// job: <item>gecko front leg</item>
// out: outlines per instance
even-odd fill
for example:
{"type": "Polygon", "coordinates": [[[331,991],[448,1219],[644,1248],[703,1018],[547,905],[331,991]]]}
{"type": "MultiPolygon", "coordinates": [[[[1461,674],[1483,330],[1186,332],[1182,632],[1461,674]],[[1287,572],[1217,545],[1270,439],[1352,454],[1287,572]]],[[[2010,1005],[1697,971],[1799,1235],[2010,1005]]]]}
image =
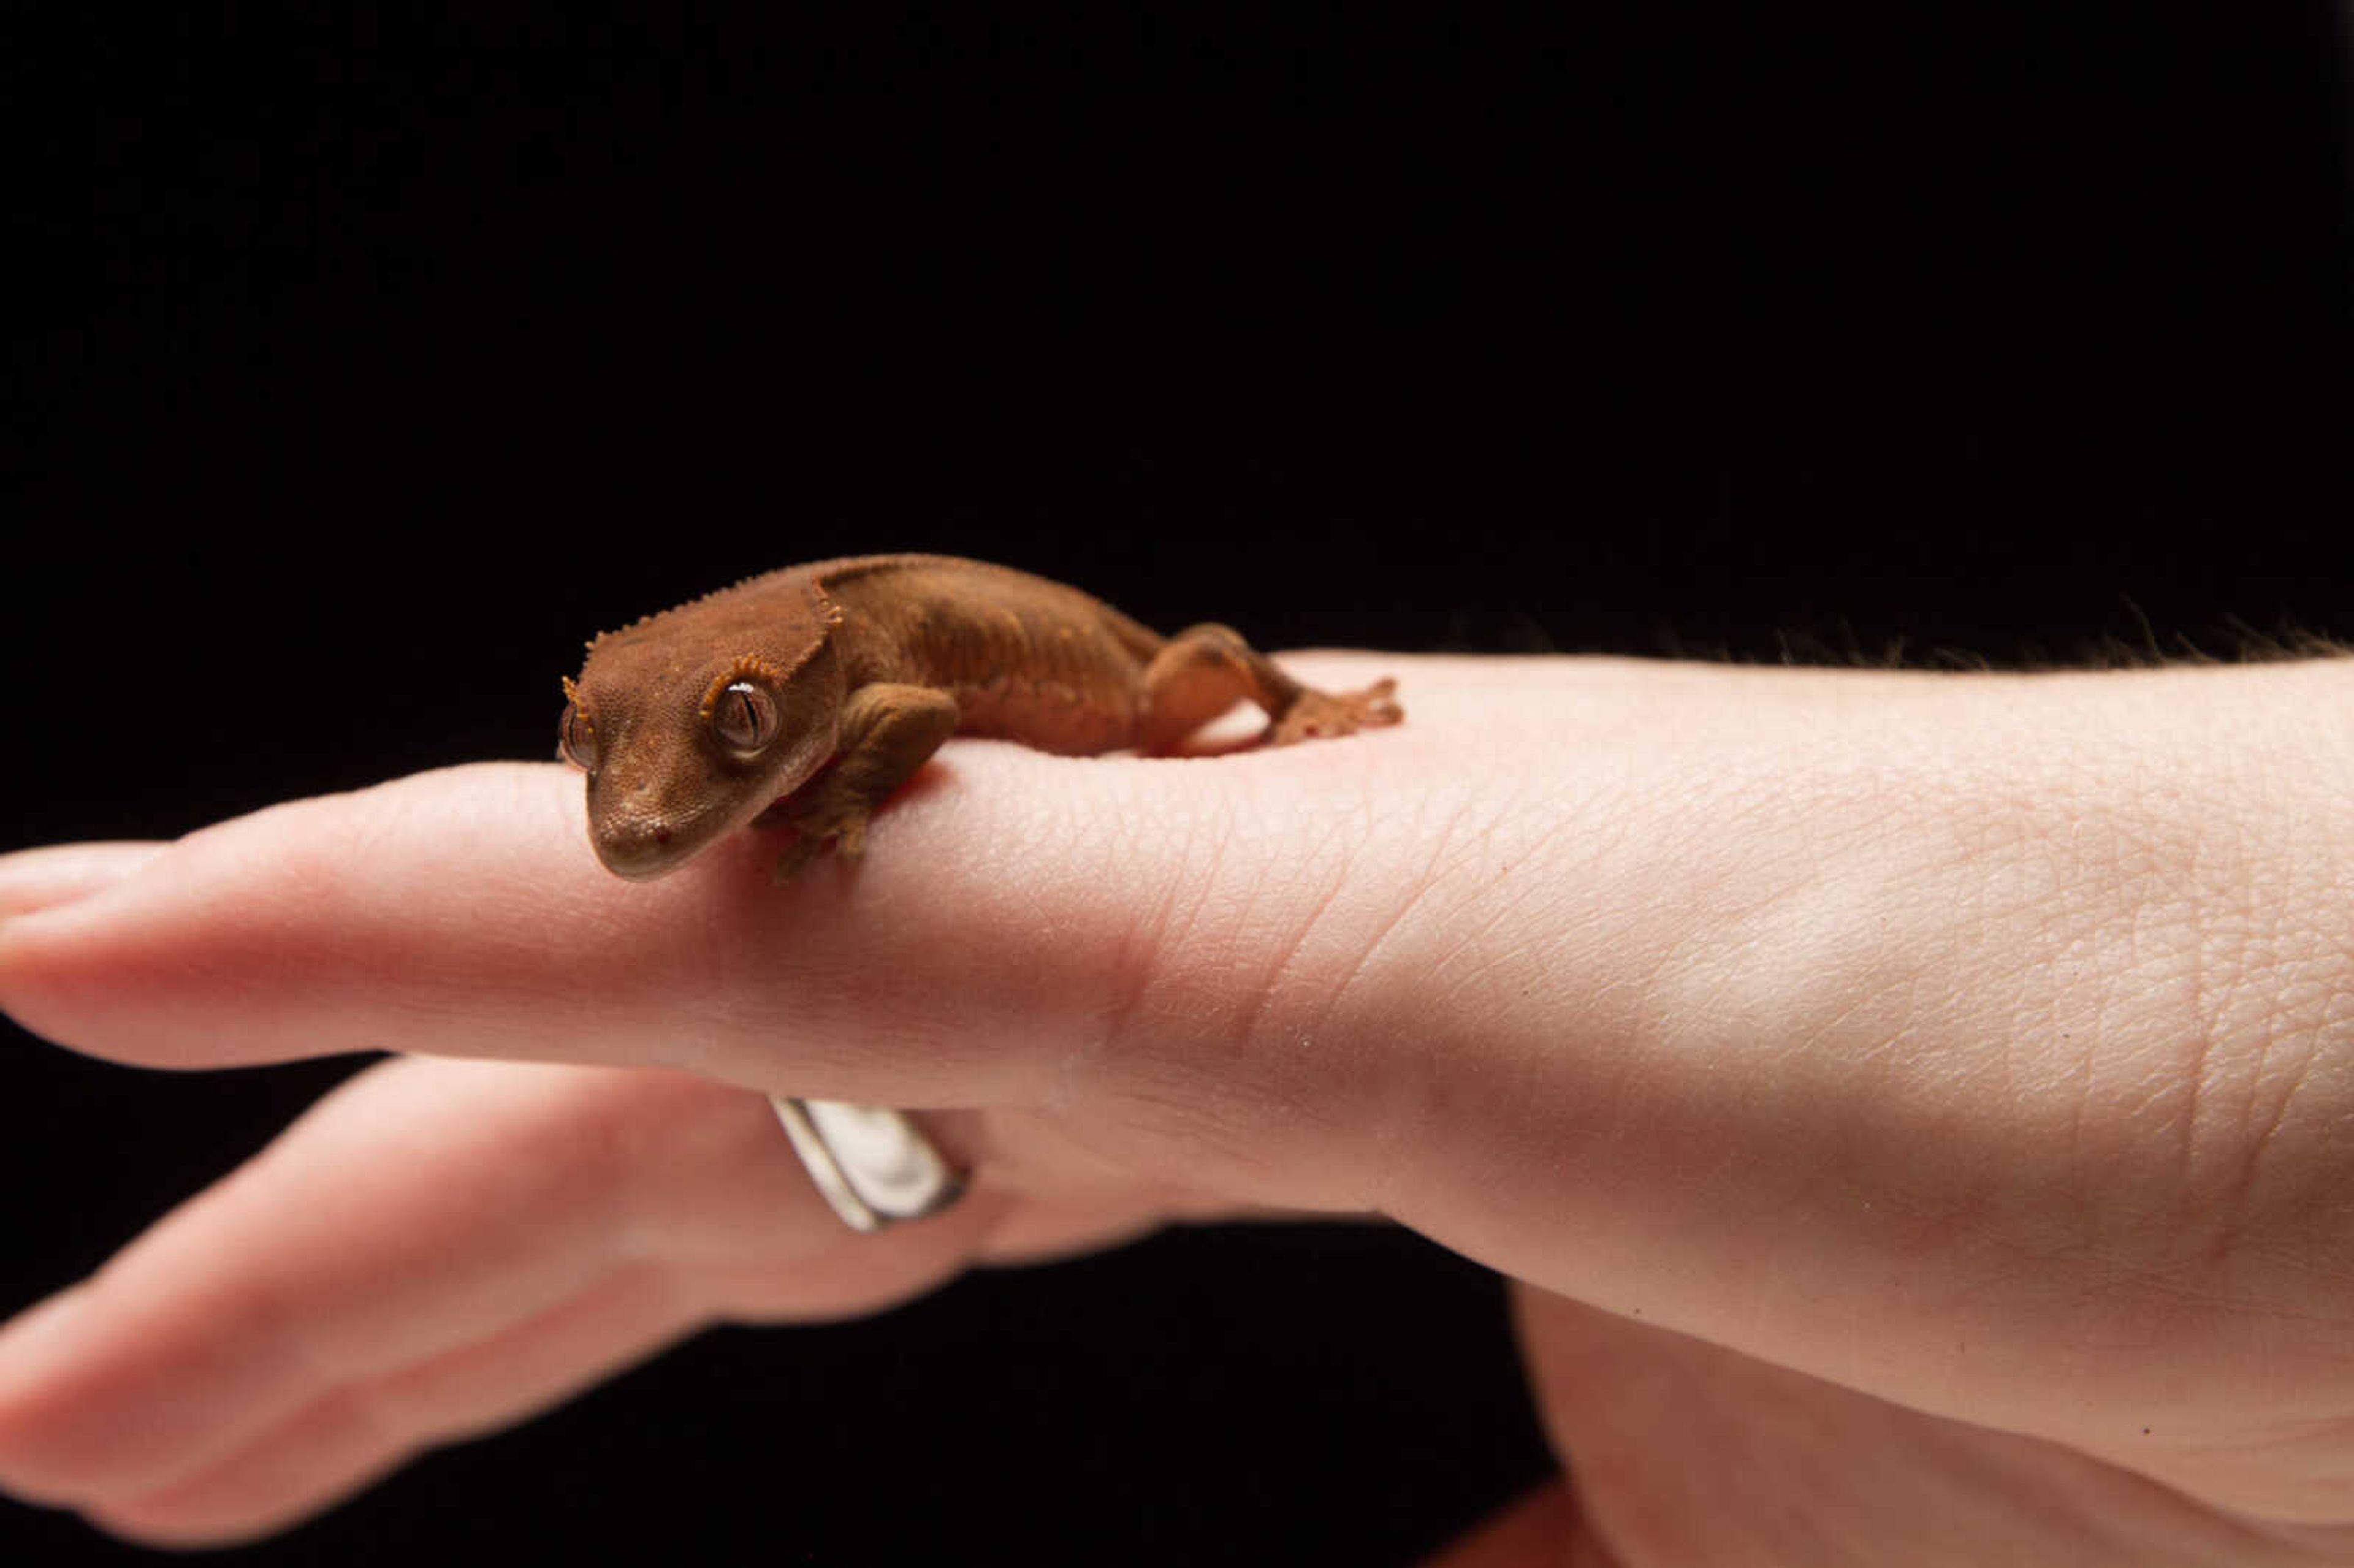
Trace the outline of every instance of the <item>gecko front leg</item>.
{"type": "Polygon", "coordinates": [[[913,776],[958,726],[959,710],[955,698],[946,692],[913,685],[877,683],[860,688],[843,704],[834,759],[811,781],[771,805],[756,820],[760,825],[790,825],[800,835],[781,854],[775,869],[776,881],[789,881],[800,874],[829,843],[848,859],[862,855],[866,824],[880,803],[913,776]]]}

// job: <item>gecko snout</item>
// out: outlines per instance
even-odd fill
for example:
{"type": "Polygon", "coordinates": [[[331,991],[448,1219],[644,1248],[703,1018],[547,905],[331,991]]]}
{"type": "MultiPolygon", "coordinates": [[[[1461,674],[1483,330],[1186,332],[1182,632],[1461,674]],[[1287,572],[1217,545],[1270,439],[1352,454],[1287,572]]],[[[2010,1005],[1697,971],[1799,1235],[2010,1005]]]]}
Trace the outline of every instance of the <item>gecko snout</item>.
{"type": "Polygon", "coordinates": [[[656,876],[674,866],[683,858],[674,848],[675,833],[670,826],[658,824],[620,825],[606,824],[590,835],[598,857],[608,870],[627,879],[642,880],[656,876]]]}
{"type": "Polygon", "coordinates": [[[612,873],[635,881],[664,874],[690,859],[733,826],[739,810],[726,799],[707,797],[682,805],[679,790],[662,776],[632,777],[615,769],[590,779],[588,799],[589,835],[599,861],[612,873]]]}
{"type": "Polygon", "coordinates": [[[695,808],[691,780],[683,782],[671,772],[649,763],[646,748],[629,746],[625,735],[607,746],[600,768],[588,776],[585,791],[588,836],[599,861],[614,874],[640,880],[661,874],[684,861],[706,840],[705,811],[695,808]]]}
{"type": "Polygon", "coordinates": [[[662,810],[648,788],[614,789],[606,780],[592,780],[588,806],[589,835],[599,860],[611,872],[626,878],[643,879],[655,876],[679,863],[699,842],[692,833],[684,832],[675,813],[662,810]]]}

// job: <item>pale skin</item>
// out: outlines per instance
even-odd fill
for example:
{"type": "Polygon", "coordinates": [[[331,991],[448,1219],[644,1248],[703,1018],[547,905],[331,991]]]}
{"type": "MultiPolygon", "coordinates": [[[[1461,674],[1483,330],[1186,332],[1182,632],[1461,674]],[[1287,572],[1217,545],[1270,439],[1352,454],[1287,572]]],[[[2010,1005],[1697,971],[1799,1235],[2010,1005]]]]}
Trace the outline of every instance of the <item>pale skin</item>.
{"type": "Polygon", "coordinates": [[[2354,1563],[2354,662],[2013,678],[1326,654],[1286,664],[1325,686],[1395,674],[1412,718],[1379,734],[1206,760],[1071,759],[960,739],[874,820],[864,860],[771,885],[775,843],[739,832],[648,885],[608,875],[582,840],[578,776],[554,764],[465,767],[260,813],[160,846],[79,845],[0,860],[0,1008],[43,1036],[98,1055],[188,1068],[384,1046],[437,1051],[373,1068],[82,1284],[0,1330],[0,1486],[142,1541],[215,1542],[285,1528],[431,1445],[517,1420],[716,1319],[788,1322],[879,1308],[975,1265],[1099,1246],[1166,1220],[1271,1209],[1384,1214],[1510,1276],[1532,1392],[1576,1486],[1546,1488],[1457,1543],[1449,1564],[2354,1563]],[[978,1174],[959,1207],[871,1239],[843,1232],[812,1192],[756,1089],[908,1107],[978,1174]]]}

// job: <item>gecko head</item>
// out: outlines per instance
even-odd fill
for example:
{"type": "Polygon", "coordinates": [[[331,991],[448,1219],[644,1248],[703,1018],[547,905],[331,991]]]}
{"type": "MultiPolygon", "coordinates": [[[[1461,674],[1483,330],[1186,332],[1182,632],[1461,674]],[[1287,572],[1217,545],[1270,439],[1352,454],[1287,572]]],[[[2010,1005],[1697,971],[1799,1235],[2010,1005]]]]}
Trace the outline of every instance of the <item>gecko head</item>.
{"type": "Polygon", "coordinates": [[[830,641],[822,635],[796,637],[708,613],[710,599],[596,639],[578,678],[564,682],[567,704],[559,726],[562,754],[586,773],[588,834],[600,863],[618,875],[642,880],[673,870],[718,838],[744,825],[816,773],[832,755],[845,683],[830,641]]]}

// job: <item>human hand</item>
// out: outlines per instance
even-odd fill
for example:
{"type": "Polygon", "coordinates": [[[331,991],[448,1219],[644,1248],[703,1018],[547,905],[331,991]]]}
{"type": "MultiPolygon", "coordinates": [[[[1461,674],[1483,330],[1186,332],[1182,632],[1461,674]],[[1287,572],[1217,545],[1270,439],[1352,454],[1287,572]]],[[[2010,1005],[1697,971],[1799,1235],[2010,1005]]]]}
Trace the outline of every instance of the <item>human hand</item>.
{"type": "MultiPolygon", "coordinates": [[[[867,861],[775,889],[749,836],[650,886],[606,877],[581,839],[578,778],[554,767],[467,767],[255,814],[173,844],[39,852],[1,863],[0,1005],[34,1030],[93,1054],[185,1067],[384,1047],[419,1054],[370,1070],[94,1277],[0,1332],[0,1484],[144,1540],[211,1541],[272,1529],[322,1507],[426,1445],[514,1420],[715,1319],[782,1320],[873,1310],[970,1266],[1100,1245],[1169,1219],[1280,1209],[1384,1213],[1513,1277],[1532,1385],[1576,1488],[1546,1490],[1458,1548],[1454,1560],[1666,1563],[2354,1561],[2354,1369],[2346,1359],[2349,963],[2347,665],[2014,679],[1384,657],[1410,697],[1410,723],[1368,741],[1195,762],[1065,759],[962,742],[878,821],[867,861]],[[979,1179],[956,1209],[871,1240],[838,1229],[750,1088],[909,1106],[979,1179]]],[[[1328,657],[1300,669],[1346,683],[1373,662],[1328,657]]]]}

